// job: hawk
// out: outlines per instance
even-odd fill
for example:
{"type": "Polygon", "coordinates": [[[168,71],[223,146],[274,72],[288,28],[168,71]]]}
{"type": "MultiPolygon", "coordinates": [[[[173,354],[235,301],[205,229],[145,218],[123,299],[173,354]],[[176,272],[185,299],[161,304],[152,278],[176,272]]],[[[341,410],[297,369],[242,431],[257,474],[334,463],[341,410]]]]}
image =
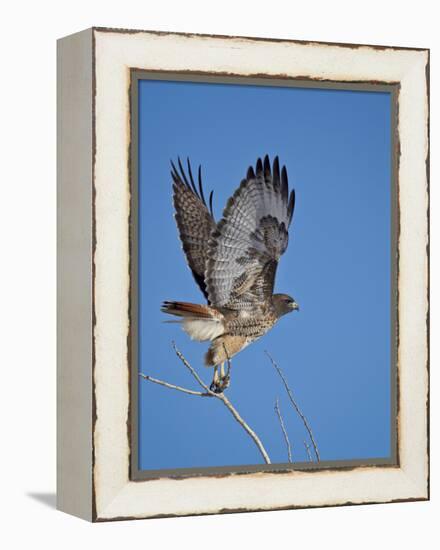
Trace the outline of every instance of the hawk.
{"type": "Polygon", "coordinates": [[[288,246],[288,230],[292,220],[295,202],[295,190],[289,191],[287,172],[284,165],[280,171],[278,156],[271,165],[267,154],[263,162],[259,157],[255,169],[249,166],[246,177],[227,203],[221,220],[217,223],[214,218],[212,204],[213,191],[206,202],[204,193],[200,166],[198,172],[198,185],[195,184],[189,160],[187,160],[187,174],[178,158],[179,171],[172,162],[173,200],[178,231],[187,262],[208,304],[196,304],[178,301],[164,301],[161,311],[181,318],[177,321],[192,339],[199,341],[210,341],[211,345],[205,357],[205,365],[215,367],[211,390],[220,394],[230,383],[229,368],[225,374],[224,364],[237,353],[269,331],[282,316],[300,308],[290,295],[273,293],[278,262],[288,246]]]}

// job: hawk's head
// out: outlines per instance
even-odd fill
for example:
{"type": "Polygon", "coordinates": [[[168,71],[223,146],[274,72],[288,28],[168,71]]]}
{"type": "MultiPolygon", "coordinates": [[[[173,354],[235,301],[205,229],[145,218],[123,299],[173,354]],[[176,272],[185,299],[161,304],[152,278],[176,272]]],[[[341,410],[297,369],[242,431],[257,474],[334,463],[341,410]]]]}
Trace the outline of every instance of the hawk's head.
{"type": "Polygon", "coordinates": [[[292,297],[286,294],[274,294],[272,298],[273,305],[278,316],[279,317],[295,310],[299,310],[299,306],[292,297]]]}

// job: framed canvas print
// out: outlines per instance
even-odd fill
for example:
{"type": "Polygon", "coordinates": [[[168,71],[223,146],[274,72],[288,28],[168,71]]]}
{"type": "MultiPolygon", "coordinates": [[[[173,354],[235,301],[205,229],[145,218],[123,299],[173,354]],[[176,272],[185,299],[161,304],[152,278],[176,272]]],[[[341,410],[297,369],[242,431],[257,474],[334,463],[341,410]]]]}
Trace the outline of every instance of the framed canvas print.
{"type": "Polygon", "coordinates": [[[62,511],[97,521],[419,500],[429,499],[429,268],[429,50],[92,28],[58,41],[58,505],[62,511]]]}

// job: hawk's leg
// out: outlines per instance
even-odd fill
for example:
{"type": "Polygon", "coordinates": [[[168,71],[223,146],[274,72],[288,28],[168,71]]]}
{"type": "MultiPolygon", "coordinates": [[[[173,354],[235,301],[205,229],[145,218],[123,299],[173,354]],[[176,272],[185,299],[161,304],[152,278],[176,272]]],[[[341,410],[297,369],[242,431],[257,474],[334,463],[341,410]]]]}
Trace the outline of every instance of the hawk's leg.
{"type": "Polygon", "coordinates": [[[221,391],[219,391],[219,382],[218,365],[215,365],[214,367],[214,371],[213,380],[210,386],[210,390],[214,392],[215,393],[221,393],[221,391]]]}
{"type": "Polygon", "coordinates": [[[225,374],[224,363],[220,364],[220,376],[218,370],[218,366],[214,366],[214,374],[213,381],[209,389],[215,393],[223,393],[223,391],[229,387],[230,383],[230,362],[228,359],[228,368],[225,374]]]}
{"type": "Polygon", "coordinates": [[[221,364],[220,373],[220,381],[224,390],[225,389],[230,386],[230,371],[231,365],[229,359],[227,369],[225,374],[224,363],[221,364]]]}

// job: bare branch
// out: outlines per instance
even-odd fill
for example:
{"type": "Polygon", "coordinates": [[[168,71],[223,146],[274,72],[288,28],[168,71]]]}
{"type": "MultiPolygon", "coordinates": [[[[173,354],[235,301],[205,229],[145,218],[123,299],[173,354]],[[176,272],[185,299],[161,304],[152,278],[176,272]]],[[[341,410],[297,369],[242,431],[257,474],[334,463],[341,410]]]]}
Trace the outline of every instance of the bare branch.
{"type": "Polygon", "coordinates": [[[292,392],[282,371],[278,365],[275,361],[267,351],[265,351],[266,354],[279,375],[282,381],[291,402],[304,424],[305,427],[308,433],[313,446],[317,461],[320,462],[320,457],[317,445],[315,440],[310,426],[306,418],[300,409],[293,396],[292,392]]]}
{"type": "Polygon", "coordinates": [[[235,419],[243,428],[249,435],[253,440],[267,464],[271,464],[271,461],[261,441],[257,435],[249,426],[239,414],[233,406],[227,397],[223,394],[215,394],[217,398],[223,402],[223,403],[231,413],[235,419]]]}
{"type": "Polygon", "coordinates": [[[291,463],[292,461],[292,457],[290,441],[287,433],[281,412],[279,405],[278,397],[275,402],[275,404],[274,408],[277,415],[283,433],[287,448],[288,458],[288,462],[291,463]]]}
{"type": "Polygon", "coordinates": [[[310,450],[310,445],[304,440],[303,442],[308,456],[309,462],[313,462],[313,459],[310,450]]]}
{"type": "Polygon", "coordinates": [[[194,369],[188,362],[183,355],[178,349],[176,346],[174,341],[173,340],[172,345],[172,346],[176,354],[198,383],[206,392],[214,395],[215,396],[216,394],[210,390],[206,384],[203,381],[194,369]]]}
{"type": "Polygon", "coordinates": [[[211,397],[210,393],[205,392],[201,392],[192,390],[163,381],[144,374],[139,372],[139,376],[147,380],[159,385],[182,392],[187,394],[199,396],[204,397],[211,397]]]}
{"type": "MultiPolygon", "coordinates": [[[[144,374],[140,374],[141,377],[156,384],[188,394],[203,397],[214,397],[223,403],[235,419],[252,439],[260,452],[264,460],[267,464],[271,463],[269,456],[257,434],[255,433],[241,416],[226,396],[222,393],[216,393],[210,390],[200,377],[193,367],[189,363],[178,349],[173,341],[172,346],[176,354],[184,365],[195,379],[200,386],[206,391],[202,392],[187,389],[180,386],[156,379],[144,374]]],[[[228,367],[230,371],[229,356],[228,358],[228,367]]]]}

